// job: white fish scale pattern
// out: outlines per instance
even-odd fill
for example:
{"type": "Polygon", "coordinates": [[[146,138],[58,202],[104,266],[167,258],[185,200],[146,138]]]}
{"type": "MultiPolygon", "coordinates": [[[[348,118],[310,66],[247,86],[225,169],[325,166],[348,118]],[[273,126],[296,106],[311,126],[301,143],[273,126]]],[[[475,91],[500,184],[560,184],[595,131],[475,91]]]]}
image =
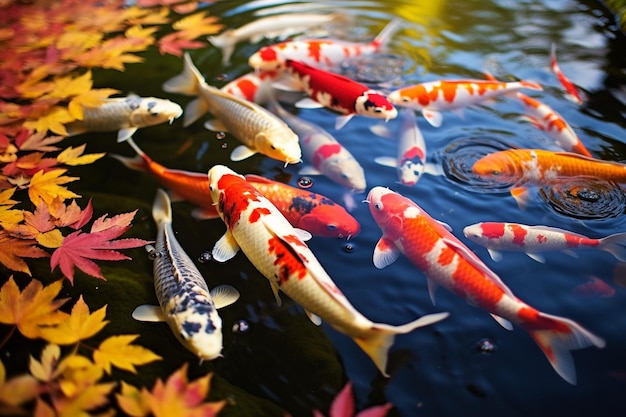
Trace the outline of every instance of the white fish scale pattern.
{"type": "Polygon", "coordinates": [[[126,101],[122,100],[119,101],[109,102],[95,108],[84,107],[83,110],[84,117],[81,122],[87,131],[99,131],[111,129],[112,126],[116,128],[121,126],[125,126],[129,125],[130,116],[134,110],[126,101]]]}

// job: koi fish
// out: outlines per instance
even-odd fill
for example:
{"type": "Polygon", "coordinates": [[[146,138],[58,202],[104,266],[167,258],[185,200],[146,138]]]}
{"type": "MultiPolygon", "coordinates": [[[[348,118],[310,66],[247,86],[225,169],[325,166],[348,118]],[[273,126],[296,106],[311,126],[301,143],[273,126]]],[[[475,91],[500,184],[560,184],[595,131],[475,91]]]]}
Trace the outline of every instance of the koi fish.
{"type": "Polygon", "coordinates": [[[258,42],[264,38],[277,38],[284,37],[303,32],[311,28],[325,24],[337,19],[340,15],[334,14],[294,13],[289,13],[276,16],[268,16],[256,19],[242,26],[235,29],[228,29],[217,35],[207,37],[208,41],[213,45],[220,49],[222,53],[222,65],[227,65],[236,45],[242,41],[248,40],[254,43],[258,42]]]}
{"type": "Polygon", "coordinates": [[[305,107],[325,107],[344,115],[337,118],[335,128],[340,129],[355,115],[388,120],[395,118],[398,111],[383,93],[371,89],[367,86],[340,75],[314,67],[298,61],[287,59],[285,65],[287,69],[297,80],[297,84],[314,102],[300,101],[296,106],[305,107]]]}
{"type": "Polygon", "coordinates": [[[550,64],[551,70],[554,72],[563,87],[566,91],[566,97],[575,103],[580,105],[584,102],[576,86],[567,78],[558,65],[556,55],[556,46],[554,43],[551,45],[550,64]]]}
{"type": "Polygon", "coordinates": [[[502,257],[500,251],[514,251],[523,252],[536,261],[543,263],[545,259],[539,253],[549,251],[569,251],[576,248],[596,248],[610,253],[621,262],[626,262],[626,233],[618,233],[602,238],[592,238],[565,230],[547,226],[531,226],[522,224],[494,222],[484,222],[466,226],[463,231],[465,237],[482,246],[486,247],[493,261],[500,261],[502,257]]]}
{"type": "Polygon", "coordinates": [[[281,70],[285,69],[285,60],[290,59],[320,68],[327,69],[335,68],[347,59],[356,56],[372,55],[380,50],[388,43],[391,37],[399,27],[401,23],[401,19],[394,19],[386,25],[376,38],[370,42],[364,43],[327,39],[315,39],[287,41],[264,47],[249,57],[249,65],[256,70],[267,71],[281,70]]]}
{"type": "Polygon", "coordinates": [[[269,108],[282,118],[299,136],[304,159],[309,164],[299,171],[299,175],[317,175],[322,174],[338,184],[357,192],[363,192],[367,186],[363,168],[350,152],[327,131],[315,124],[298,117],[286,111],[276,100],[272,100],[269,108]]]}
{"type": "Polygon", "coordinates": [[[594,345],[600,348],[605,346],[605,341],[594,335],[572,320],[544,313],[519,300],[496,274],[487,267],[476,255],[453,235],[444,224],[438,222],[411,200],[379,185],[370,191],[367,198],[371,214],[383,233],[374,250],[373,261],[376,268],[383,268],[395,261],[401,252],[427,277],[429,292],[433,304],[436,287],[442,286],[464,299],[469,303],[489,312],[504,328],[511,330],[513,323],[525,329],[544,353],[557,373],[569,383],[576,384],[576,375],[573,360],[569,351],[594,345]]]}
{"type": "Polygon", "coordinates": [[[224,85],[221,90],[234,96],[259,104],[267,103],[273,93],[272,85],[281,73],[276,71],[263,71],[259,72],[253,72],[245,74],[224,85]]]}
{"type": "Polygon", "coordinates": [[[204,124],[207,129],[218,131],[229,131],[244,144],[236,148],[231,155],[231,160],[238,161],[245,159],[257,153],[282,161],[286,164],[301,162],[301,150],[298,143],[298,137],[284,122],[267,110],[252,102],[239,98],[208,85],[191,60],[187,52],[184,57],[184,68],[182,73],[165,82],[163,86],[164,91],[192,95],[200,96],[188,104],[185,113],[184,125],[188,126],[209,110],[217,118],[204,124]]]}
{"type": "Polygon", "coordinates": [[[508,149],[487,154],[475,162],[471,169],[474,174],[484,179],[512,185],[511,193],[522,209],[527,201],[527,185],[544,186],[562,178],[588,176],[618,183],[626,183],[626,165],[620,163],[596,159],[569,152],[555,152],[537,149],[508,149]]]}
{"type": "Polygon", "coordinates": [[[340,238],[350,238],[356,236],[360,231],[360,225],[356,219],[347,212],[345,208],[325,196],[252,174],[246,174],[244,178],[266,197],[282,213],[292,226],[307,231],[314,236],[340,238]]]}
{"type": "Polygon", "coordinates": [[[614,288],[599,278],[592,276],[590,276],[587,282],[580,284],[573,288],[572,293],[578,296],[583,297],[597,296],[605,298],[612,297],[616,292],[614,288]]]}
{"type": "Polygon", "coordinates": [[[412,322],[399,326],[372,322],[355,309],[329,276],[312,252],[300,237],[298,232],[263,195],[240,175],[223,165],[215,165],[208,172],[211,191],[220,215],[226,226],[226,232],[216,243],[212,250],[213,258],[218,261],[226,261],[232,258],[240,249],[261,274],[268,279],[277,301],[280,305],[279,290],[301,305],[311,320],[318,325],[324,320],[335,329],[351,337],[374,362],[382,374],[386,376],[387,355],[396,335],[407,333],[415,329],[444,319],[448,313],[437,313],[424,316],[412,322]]]}
{"type": "Polygon", "coordinates": [[[171,202],[166,192],[159,189],[155,198],[152,215],[157,225],[158,232],[156,242],[151,254],[154,259],[153,269],[155,290],[160,306],[143,305],[136,308],[132,315],[138,321],[165,321],[183,346],[202,360],[211,360],[222,356],[222,320],[216,310],[234,303],[239,297],[239,292],[231,286],[222,285],[209,290],[204,278],[176,239],[172,226],[171,202]]]}
{"type": "Polygon", "coordinates": [[[489,100],[499,96],[510,94],[520,89],[525,88],[537,90],[542,90],[541,85],[529,81],[503,82],[487,80],[438,80],[409,86],[398,89],[388,94],[388,99],[397,106],[419,110],[430,124],[435,127],[440,127],[442,122],[442,111],[451,110],[457,110],[489,100]]]}
{"type": "MultiPolygon", "coordinates": [[[[441,175],[441,170],[426,162],[426,146],[425,141],[417,124],[413,111],[409,109],[403,109],[400,113],[402,122],[397,142],[397,158],[383,156],[375,158],[375,162],[381,165],[396,168],[399,182],[404,185],[411,186],[415,185],[419,180],[424,172],[434,175],[441,175]]],[[[386,137],[392,137],[389,131],[378,125],[371,129],[378,135],[386,137]]]]}
{"type": "MultiPolygon", "coordinates": [[[[329,237],[351,237],[359,233],[361,225],[343,207],[323,195],[304,190],[282,183],[254,175],[248,175],[247,180],[261,191],[283,214],[294,226],[305,230],[316,236],[329,237]]],[[[147,173],[153,177],[160,185],[169,189],[175,199],[183,199],[195,204],[198,208],[193,210],[192,216],[197,219],[210,219],[219,217],[209,190],[209,184],[207,175],[203,173],[172,169],[167,168],[154,161],[139,148],[131,138],[128,142],[138,155],[134,159],[114,154],[109,154],[131,169],[147,173]]]]}
{"type": "Polygon", "coordinates": [[[177,104],[169,100],[151,97],[140,97],[136,95],[129,95],[128,97],[118,98],[108,98],[103,100],[103,104],[97,107],[83,107],[83,119],[72,122],[65,125],[69,137],[88,132],[97,132],[118,131],[117,142],[123,142],[132,136],[137,129],[167,122],[171,123],[183,113],[182,108],[177,104]]]}
{"type": "Polygon", "coordinates": [[[519,92],[517,96],[525,108],[528,119],[539,129],[545,132],[554,139],[557,145],[568,152],[574,152],[589,157],[593,157],[571,127],[562,116],[547,105],[519,92]]]}

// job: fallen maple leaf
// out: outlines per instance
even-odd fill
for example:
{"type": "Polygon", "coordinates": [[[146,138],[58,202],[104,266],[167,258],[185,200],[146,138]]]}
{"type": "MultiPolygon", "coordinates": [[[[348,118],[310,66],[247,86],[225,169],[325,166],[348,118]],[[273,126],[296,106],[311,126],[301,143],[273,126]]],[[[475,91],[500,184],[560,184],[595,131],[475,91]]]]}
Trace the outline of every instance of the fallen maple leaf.
{"type": "Polygon", "coordinates": [[[40,336],[42,326],[59,324],[68,317],[68,314],[57,310],[69,299],[56,299],[62,287],[62,280],[58,280],[45,287],[40,281],[33,278],[21,292],[12,276],[0,289],[0,323],[15,325],[22,335],[29,338],[36,338],[40,336]]]}
{"type": "MultiPolygon", "coordinates": [[[[114,224],[105,229],[98,231],[93,231],[89,233],[84,233],[79,230],[65,237],[61,246],[52,253],[50,265],[53,271],[58,265],[62,272],[69,281],[73,283],[75,266],[87,274],[100,279],[105,279],[99,267],[93,260],[106,260],[111,261],[132,259],[116,250],[119,249],[128,249],[143,246],[151,242],[141,239],[133,238],[113,240],[122,235],[130,226],[128,225],[122,226],[114,224]]],[[[126,219],[129,213],[112,218],[126,219]]],[[[122,224],[126,223],[125,219],[122,224]]],[[[132,212],[133,217],[135,212],[132,212]]]]}
{"type": "Polygon", "coordinates": [[[41,354],[41,361],[36,360],[32,355],[30,356],[29,371],[31,375],[40,381],[45,383],[50,382],[57,377],[56,369],[61,355],[61,351],[59,345],[49,344],[43,350],[41,354]]]}
{"type": "MultiPolygon", "coordinates": [[[[355,415],[355,401],[352,389],[352,383],[350,380],[337,395],[333,401],[330,408],[328,417],[385,417],[389,411],[394,406],[390,403],[371,407],[364,410],[355,415]]],[[[313,410],[313,417],[325,417],[319,410],[313,410]]]]}
{"type": "Polygon", "coordinates": [[[223,27],[223,25],[218,23],[218,18],[214,16],[206,16],[206,12],[198,12],[181,19],[172,24],[173,29],[177,31],[182,32],[180,37],[183,37],[187,39],[194,39],[200,36],[214,34],[220,31],[223,27]]]}
{"type": "Polygon", "coordinates": [[[33,133],[26,129],[21,130],[27,134],[25,135],[21,134],[15,138],[15,145],[22,151],[34,151],[51,152],[59,150],[59,148],[55,146],[50,146],[63,140],[64,136],[47,136],[47,132],[37,132],[33,133]]]}
{"type": "Polygon", "coordinates": [[[178,57],[182,56],[185,49],[197,49],[206,46],[204,42],[190,40],[183,36],[181,38],[181,32],[175,32],[161,38],[158,42],[159,50],[162,55],[166,54],[170,54],[178,57]]]}
{"type": "Polygon", "coordinates": [[[25,273],[31,275],[30,269],[22,258],[38,258],[50,256],[47,252],[35,245],[36,241],[32,239],[21,239],[11,236],[6,230],[0,230],[0,263],[12,270],[25,273]]]}
{"type": "Polygon", "coordinates": [[[90,164],[99,159],[103,157],[107,153],[96,153],[83,155],[84,149],[85,151],[86,143],[75,148],[70,146],[60,153],[57,157],[57,161],[66,165],[74,166],[79,165],[83,165],[90,164]]]}
{"type": "Polygon", "coordinates": [[[157,355],[148,349],[138,345],[132,345],[132,342],[140,335],[116,335],[105,339],[94,352],[94,362],[103,368],[107,374],[111,374],[111,365],[136,374],[135,366],[142,365],[158,360],[162,360],[161,356],[157,355]]]}
{"type": "Polygon", "coordinates": [[[53,169],[47,172],[40,171],[34,174],[30,181],[28,193],[31,201],[34,204],[38,204],[41,198],[48,206],[56,198],[66,199],[69,198],[77,198],[81,196],[70,191],[61,185],[80,179],[77,177],[68,177],[62,175],[68,170],[62,169],[53,169]]]}
{"type": "Polygon", "coordinates": [[[69,135],[64,125],[75,120],[75,118],[71,115],[66,107],[60,106],[51,106],[46,114],[34,120],[28,120],[23,123],[23,126],[27,128],[32,129],[38,132],[44,132],[48,130],[59,135],[65,136],[69,135]]]}
{"type": "Polygon", "coordinates": [[[64,345],[73,344],[85,339],[92,337],[105,327],[108,321],[104,320],[106,315],[106,305],[90,314],[89,306],[84,302],[82,295],[72,308],[69,318],[56,326],[43,327],[41,330],[41,337],[53,344],[64,345]]]}
{"type": "Polygon", "coordinates": [[[34,399],[39,394],[39,383],[33,376],[26,374],[15,376],[7,380],[6,375],[6,370],[3,363],[0,360],[0,404],[5,406],[0,407],[5,415],[19,415],[24,413],[17,407],[34,399]]]}
{"type": "Polygon", "coordinates": [[[85,208],[82,211],[74,199],[70,205],[65,205],[62,200],[57,198],[48,206],[52,215],[55,217],[55,225],[58,227],[70,227],[76,230],[80,229],[89,222],[93,214],[92,201],[90,198],[85,208]]]}
{"type": "Polygon", "coordinates": [[[116,394],[118,404],[122,410],[130,415],[140,417],[148,415],[148,409],[155,417],[163,417],[178,416],[182,417],[193,416],[216,416],[226,404],[225,400],[214,402],[203,402],[209,391],[212,374],[208,374],[189,383],[186,375],[188,364],[184,363],[178,370],[171,374],[164,384],[161,379],[157,379],[151,392],[144,388],[140,391],[129,385],[125,385],[121,395],[116,394]]]}

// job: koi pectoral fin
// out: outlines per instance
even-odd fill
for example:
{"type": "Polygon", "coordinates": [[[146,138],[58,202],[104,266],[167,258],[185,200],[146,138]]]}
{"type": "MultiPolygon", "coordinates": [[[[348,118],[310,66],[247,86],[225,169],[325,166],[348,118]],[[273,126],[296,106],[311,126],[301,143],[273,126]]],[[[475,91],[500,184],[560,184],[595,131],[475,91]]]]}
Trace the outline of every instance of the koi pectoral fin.
{"type": "Polygon", "coordinates": [[[373,257],[373,263],[376,268],[381,269],[391,264],[397,260],[400,254],[399,249],[395,245],[392,240],[382,237],[378,242],[375,247],[373,257]]]}
{"type": "Polygon", "coordinates": [[[136,307],[132,314],[133,318],[138,321],[151,322],[165,322],[165,317],[162,310],[159,306],[146,304],[136,307]]]}
{"type": "Polygon", "coordinates": [[[229,229],[216,243],[211,252],[213,259],[219,262],[224,262],[229,260],[235,256],[240,249],[238,244],[229,229]]]}
{"type": "Polygon", "coordinates": [[[217,309],[219,309],[230,305],[234,303],[239,299],[240,295],[239,291],[233,287],[229,285],[220,285],[211,289],[210,294],[217,309]]]}

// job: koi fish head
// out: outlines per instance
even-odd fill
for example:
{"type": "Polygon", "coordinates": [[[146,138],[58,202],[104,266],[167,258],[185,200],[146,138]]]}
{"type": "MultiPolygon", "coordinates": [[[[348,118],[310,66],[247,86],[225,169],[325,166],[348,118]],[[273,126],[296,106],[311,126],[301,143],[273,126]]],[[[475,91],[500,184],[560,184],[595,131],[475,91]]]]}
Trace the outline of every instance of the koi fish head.
{"type": "Polygon", "coordinates": [[[342,207],[332,202],[324,203],[315,207],[307,214],[301,217],[298,223],[298,227],[308,231],[315,236],[339,238],[350,238],[357,235],[360,231],[360,225],[356,219],[352,216],[342,207]]]}
{"type": "Polygon", "coordinates": [[[200,304],[193,304],[183,311],[174,312],[169,315],[168,320],[174,322],[176,327],[179,331],[176,335],[180,342],[190,351],[203,360],[212,360],[221,356],[221,351],[223,346],[222,323],[220,318],[214,305],[202,303],[200,304]]]}
{"type": "Polygon", "coordinates": [[[401,183],[408,186],[413,186],[418,182],[422,175],[425,170],[425,166],[419,158],[415,158],[411,159],[407,159],[403,160],[401,165],[398,166],[398,177],[401,183]]]}
{"type": "Polygon", "coordinates": [[[335,182],[342,185],[347,188],[356,192],[363,192],[366,187],[366,181],[364,171],[362,167],[356,159],[350,155],[345,157],[345,155],[340,158],[329,158],[321,162],[318,166],[323,173],[329,178],[335,182]]]}
{"type": "Polygon", "coordinates": [[[386,96],[375,91],[370,90],[365,92],[355,100],[355,110],[357,114],[368,117],[384,119],[387,121],[396,117],[398,113],[396,109],[386,96]]]}
{"type": "Polygon", "coordinates": [[[169,100],[150,97],[143,98],[133,96],[126,98],[126,104],[131,108],[130,121],[131,126],[136,127],[141,127],[150,126],[166,122],[171,122],[182,115],[183,109],[177,104],[169,100]]]}
{"type": "Polygon", "coordinates": [[[509,183],[514,184],[523,178],[524,174],[524,169],[519,158],[512,152],[506,150],[491,153],[481,158],[474,163],[472,167],[472,172],[483,179],[494,181],[501,183],[509,183]]]}
{"type": "MultiPolygon", "coordinates": [[[[236,185],[242,181],[246,181],[243,176],[235,172],[226,166],[217,164],[208,170],[209,189],[214,202],[220,202],[220,197],[224,192],[225,189],[232,185],[236,185]]],[[[219,213],[222,214],[220,208],[217,207],[219,213]]]]}
{"type": "MultiPolygon", "coordinates": [[[[477,223],[464,227],[463,232],[464,236],[472,241],[485,246],[492,236],[484,233],[483,227],[483,223],[477,223]]],[[[502,235],[504,234],[504,230],[502,230],[502,235]]]]}
{"type": "Polygon", "coordinates": [[[285,59],[281,57],[276,47],[272,46],[267,46],[262,48],[250,56],[248,61],[249,65],[257,71],[276,71],[284,69],[285,63],[285,59]]]}
{"type": "Polygon", "coordinates": [[[388,235],[392,234],[394,238],[399,236],[402,226],[402,219],[396,214],[404,212],[404,197],[385,187],[378,186],[371,188],[366,200],[369,204],[370,213],[377,224],[384,233],[388,235]]]}
{"type": "Polygon", "coordinates": [[[290,131],[283,133],[282,132],[274,134],[265,132],[258,133],[255,138],[255,148],[261,153],[272,158],[285,162],[286,165],[301,162],[302,158],[302,153],[297,135],[290,131]]]}
{"type": "Polygon", "coordinates": [[[387,95],[388,100],[393,104],[401,107],[414,109],[418,110],[426,106],[430,101],[426,94],[424,89],[419,85],[402,88],[394,91],[393,91],[387,95]]]}

